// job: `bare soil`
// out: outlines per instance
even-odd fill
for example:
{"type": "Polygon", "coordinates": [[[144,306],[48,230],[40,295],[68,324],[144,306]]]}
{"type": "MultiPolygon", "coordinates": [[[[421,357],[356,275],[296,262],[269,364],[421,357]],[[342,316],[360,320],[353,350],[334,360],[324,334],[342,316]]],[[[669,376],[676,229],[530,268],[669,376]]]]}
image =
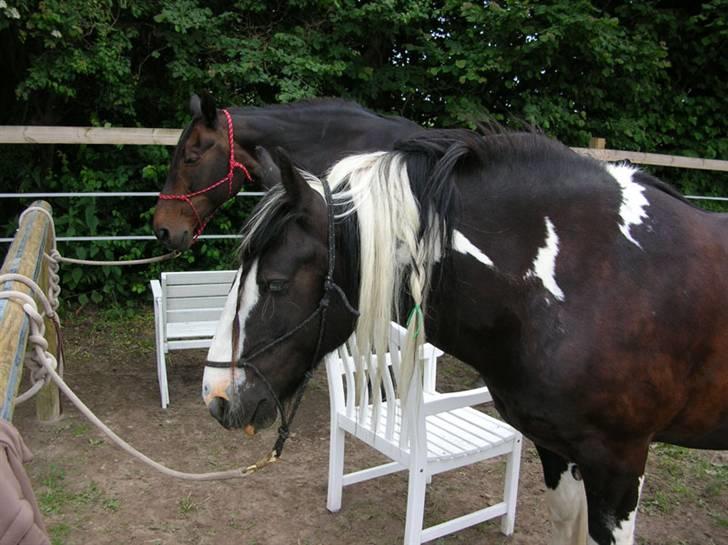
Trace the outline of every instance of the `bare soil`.
{"type": "MultiPolygon", "coordinates": [[[[342,511],[332,514],[325,509],[329,424],[325,373],[319,369],[306,394],[281,461],[245,479],[207,483],[193,483],[168,478],[133,459],[105,440],[67,401],[63,418],[55,424],[38,425],[31,402],[17,408],[14,421],[36,457],[28,468],[55,544],[203,544],[234,543],[242,545],[394,545],[402,542],[407,484],[403,473],[345,488],[342,511]]],[[[225,431],[206,412],[199,395],[204,351],[174,352],[169,359],[171,407],[160,409],[155,367],[153,324],[151,309],[133,317],[108,319],[110,313],[85,311],[65,318],[66,380],[87,404],[120,435],[151,457],[178,470],[201,472],[249,465],[273,448],[275,431],[266,431],[249,440],[240,432],[225,431]]],[[[728,545],[728,457],[726,453],[688,450],[657,444],[651,454],[638,521],[638,545],[728,545]]],[[[546,544],[549,532],[540,464],[533,446],[527,443],[523,456],[515,534],[508,539],[499,533],[497,522],[487,523],[438,540],[437,544],[546,544]]],[[[502,462],[486,462],[436,477],[427,494],[426,523],[436,523],[496,499],[502,488],[502,462]]],[[[468,368],[453,360],[444,361],[445,387],[471,387],[476,378],[468,368]]],[[[347,447],[348,468],[361,468],[379,459],[365,447],[351,442],[347,447]]]]}

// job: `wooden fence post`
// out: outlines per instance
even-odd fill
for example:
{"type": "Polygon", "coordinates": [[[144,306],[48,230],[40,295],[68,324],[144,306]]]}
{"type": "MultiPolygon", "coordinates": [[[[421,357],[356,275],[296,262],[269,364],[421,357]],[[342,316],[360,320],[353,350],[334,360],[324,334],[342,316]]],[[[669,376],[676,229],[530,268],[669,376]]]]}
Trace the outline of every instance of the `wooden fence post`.
{"type": "MultiPolygon", "coordinates": [[[[44,256],[53,246],[53,234],[50,205],[44,201],[36,201],[31,204],[30,209],[24,216],[6,256],[0,273],[14,273],[26,276],[47,290],[48,264],[44,256]],[[43,210],[31,210],[36,207],[43,210]]],[[[21,381],[28,337],[30,330],[30,322],[21,305],[8,299],[0,299],[0,418],[10,421],[13,414],[15,399],[21,381]]],[[[44,388],[44,392],[39,399],[37,412],[39,417],[45,421],[56,420],[60,415],[60,400],[57,387],[49,385],[44,388]]],[[[20,282],[10,281],[1,284],[0,289],[18,291],[31,294],[30,288],[20,282]]],[[[47,331],[50,343],[49,350],[56,355],[55,331],[49,323],[47,331]]]]}
{"type": "Polygon", "coordinates": [[[605,149],[606,147],[606,141],[604,138],[596,137],[591,137],[589,142],[589,146],[587,146],[591,149],[605,149]]]}

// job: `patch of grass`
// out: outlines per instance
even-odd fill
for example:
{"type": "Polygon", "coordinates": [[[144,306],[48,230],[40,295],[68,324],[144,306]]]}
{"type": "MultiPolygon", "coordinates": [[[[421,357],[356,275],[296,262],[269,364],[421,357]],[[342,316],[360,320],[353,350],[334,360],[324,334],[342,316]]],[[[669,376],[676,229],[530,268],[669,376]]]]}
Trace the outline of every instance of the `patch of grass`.
{"type": "Polygon", "coordinates": [[[71,527],[64,523],[60,523],[49,526],[48,531],[51,542],[51,545],[65,545],[65,541],[71,531],[71,527]]]}
{"type": "Polygon", "coordinates": [[[41,482],[44,488],[38,494],[38,499],[39,507],[44,514],[58,513],[65,504],[69,502],[70,496],[65,486],[64,480],[65,476],[65,471],[61,468],[53,464],[48,467],[48,472],[42,477],[41,482]]]}
{"type": "Polygon", "coordinates": [[[178,504],[179,512],[184,515],[186,515],[195,512],[199,509],[198,505],[193,501],[190,494],[180,499],[178,504]]]}
{"type": "Polygon", "coordinates": [[[672,513],[676,505],[670,494],[660,490],[657,490],[648,497],[643,498],[640,503],[640,507],[649,513],[657,511],[666,514],[672,513]]]}
{"type": "Polygon", "coordinates": [[[701,455],[690,449],[659,443],[651,446],[651,462],[654,466],[654,470],[648,472],[649,493],[643,494],[640,506],[647,513],[671,514],[683,504],[697,504],[707,511],[715,525],[723,528],[728,527],[728,519],[723,512],[711,512],[711,505],[716,502],[721,503],[721,498],[728,486],[728,464],[713,460],[709,455],[701,455]]]}
{"type": "Polygon", "coordinates": [[[40,510],[45,514],[59,514],[68,508],[76,508],[80,506],[92,506],[101,505],[104,509],[115,511],[118,507],[118,500],[111,498],[105,498],[103,493],[93,480],[78,492],[74,492],[69,489],[65,481],[65,469],[52,464],[41,480],[42,488],[37,494],[38,501],[40,510]]]}
{"type": "Polygon", "coordinates": [[[102,507],[106,510],[112,512],[117,512],[120,506],[120,501],[116,498],[107,498],[102,501],[102,507]]]}
{"type": "Polygon", "coordinates": [[[95,482],[91,481],[88,485],[73,497],[73,500],[78,503],[85,505],[93,505],[98,503],[102,500],[103,496],[102,492],[99,490],[98,486],[95,482]]]}
{"type": "Polygon", "coordinates": [[[90,428],[86,423],[77,423],[72,425],[70,429],[71,433],[74,437],[80,437],[87,434],[90,428]]]}

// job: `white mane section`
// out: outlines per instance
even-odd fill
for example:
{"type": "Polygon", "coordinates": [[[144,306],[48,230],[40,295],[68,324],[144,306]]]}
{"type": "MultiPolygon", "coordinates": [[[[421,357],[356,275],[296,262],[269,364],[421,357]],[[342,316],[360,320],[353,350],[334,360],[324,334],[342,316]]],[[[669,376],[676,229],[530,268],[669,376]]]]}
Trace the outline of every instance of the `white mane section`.
{"type": "MultiPolygon", "coordinates": [[[[361,268],[360,272],[359,317],[357,324],[356,337],[360,353],[375,352],[378,362],[378,381],[386,370],[385,357],[389,344],[390,322],[402,315],[399,308],[400,297],[406,288],[419,311],[414,311],[408,325],[408,341],[402,353],[399,385],[400,395],[405,397],[415,373],[415,355],[425,339],[424,322],[424,309],[432,266],[442,253],[439,230],[436,222],[432,222],[433,227],[420,238],[419,233],[421,226],[419,205],[412,191],[404,157],[398,153],[375,152],[347,157],[332,167],[327,177],[336,204],[348,204],[350,208],[336,217],[341,218],[356,212],[359,227],[361,268]]],[[[304,175],[312,188],[322,193],[321,183],[310,175],[304,175]]],[[[379,403],[380,388],[373,387],[375,408],[379,403]]]]}

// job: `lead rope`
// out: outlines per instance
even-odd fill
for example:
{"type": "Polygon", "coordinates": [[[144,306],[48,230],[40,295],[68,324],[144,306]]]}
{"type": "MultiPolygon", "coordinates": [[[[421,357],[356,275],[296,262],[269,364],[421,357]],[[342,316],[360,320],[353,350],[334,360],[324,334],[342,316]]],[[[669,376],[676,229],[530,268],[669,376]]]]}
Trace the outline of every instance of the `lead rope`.
{"type": "MultiPolygon", "coordinates": [[[[55,229],[52,216],[47,210],[39,207],[29,207],[20,215],[19,224],[24,214],[30,211],[40,211],[48,216],[53,234],[54,248],[45,257],[49,260],[48,275],[48,295],[31,279],[23,275],[11,273],[0,275],[0,286],[11,281],[19,282],[27,285],[43,307],[43,313],[39,312],[36,299],[21,291],[0,289],[0,299],[6,299],[22,305],[23,310],[29,318],[30,330],[28,341],[32,346],[31,355],[25,359],[25,364],[29,368],[32,385],[27,391],[16,397],[16,405],[28,400],[52,380],[81,413],[111,439],[113,443],[137,459],[168,476],[186,480],[198,481],[221,480],[244,477],[253,473],[275,461],[275,457],[269,455],[251,465],[227,471],[204,473],[187,473],[171,469],[153,460],[127,443],[97,417],[80,399],[65,382],[62,377],[63,367],[63,340],[59,316],[56,311],[59,305],[60,279],[58,274],[60,255],[55,247],[55,229]],[[48,349],[48,342],[45,336],[45,326],[44,317],[53,322],[57,335],[57,345],[58,361],[48,349]]],[[[147,260],[83,263],[87,264],[136,264],[142,262],[152,262],[147,260]]],[[[159,261],[168,256],[160,256],[150,260],[159,261]]],[[[80,263],[85,260],[73,260],[80,263]]]]}
{"type": "Polygon", "coordinates": [[[39,312],[36,299],[23,292],[12,290],[0,290],[0,299],[6,299],[21,304],[24,311],[29,316],[30,328],[29,342],[32,346],[32,356],[26,359],[26,364],[30,368],[33,387],[23,394],[23,401],[29,398],[39,389],[52,380],[81,413],[111,439],[113,443],[129,454],[164,474],[176,478],[195,481],[221,480],[244,477],[249,475],[275,461],[272,456],[268,456],[251,465],[227,471],[204,473],[188,473],[171,469],[153,460],[127,443],[97,417],[80,399],[65,382],[56,369],[62,367],[63,354],[62,337],[58,334],[58,361],[48,350],[48,342],[45,336],[44,316],[52,321],[57,331],[60,332],[60,320],[49,299],[32,279],[16,274],[2,274],[0,278],[0,283],[12,281],[20,282],[29,287],[43,308],[43,313],[39,312]]]}
{"type": "MultiPolygon", "coordinates": [[[[60,262],[75,264],[98,266],[119,266],[149,264],[163,261],[175,258],[182,254],[176,250],[166,254],[149,258],[130,260],[113,260],[109,261],[89,260],[63,257],[58,251],[56,244],[55,227],[52,215],[45,209],[41,207],[32,206],[25,209],[19,218],[19,225],[26,213],[33,211],[41,212],[49,218],[52,232],[53,245],[50,254],[45,254],[45,258],[49,260],[54,271],[57,275],[59,261],[60,262]]],[[[57,281],[55,286],[60,294],[60,285],[57,281]]],[[[54,308],[57,308],[58,304],[57,299],[54,308]]]]}

